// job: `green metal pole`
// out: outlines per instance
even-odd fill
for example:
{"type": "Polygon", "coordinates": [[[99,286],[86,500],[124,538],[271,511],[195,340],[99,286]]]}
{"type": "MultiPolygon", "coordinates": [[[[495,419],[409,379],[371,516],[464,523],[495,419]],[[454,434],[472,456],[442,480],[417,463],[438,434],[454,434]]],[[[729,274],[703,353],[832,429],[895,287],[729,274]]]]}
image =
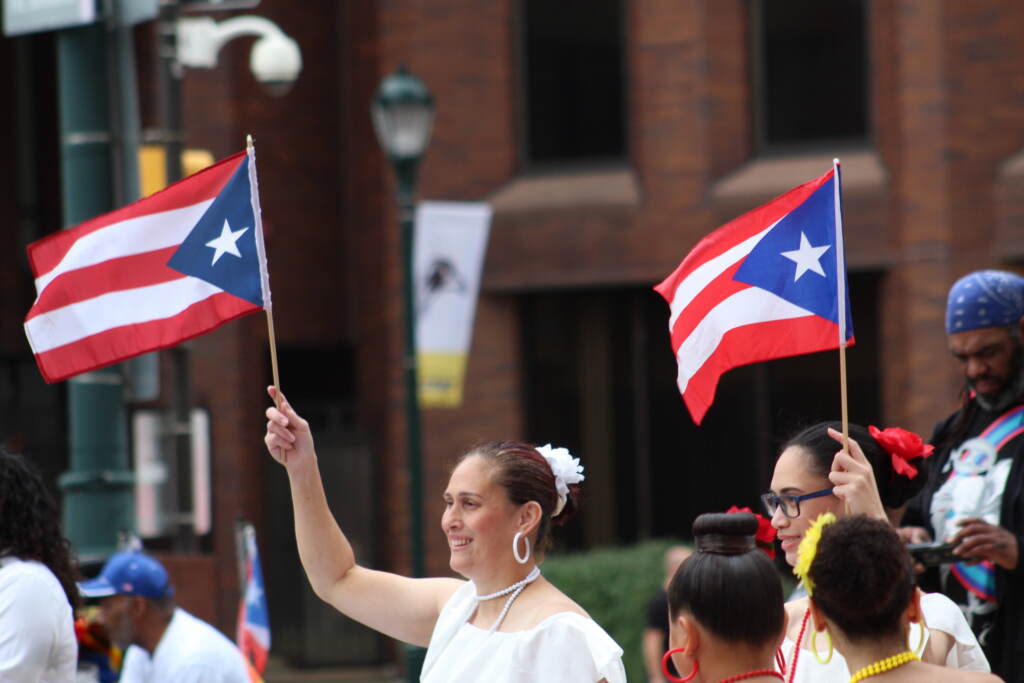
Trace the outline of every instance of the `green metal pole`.
{"type": "MultiPolygon", "coordinates": [[[[58,479],[64,494],[64,529],[82,563],[96,562],[116,551],[119,531],[134,531],[133,477],[128,465],[126,417],[122,397],[123,376],[118,366],[76,376],[68,382],[70,470],[58,479]]],[[[69,226],[114,209],[113,179],[114,169],[106,36],[104,25],[98,24],[61,31],[58,35],[62,193],[64,224],[69,226]]]]}
{"type": "Polygon", "coordinates": [[[410,500],[410,530],[412,573],[417,578],[425,576],[422,509],[422,468],[420,412],[418,396],[418,368],[416,348],[416,323],[413,251],[416,171],[419,159],[394,160],[397,183],[403,281],[403,306],[405,382],[405,406],[407,430],[407,465],[409,472],[410,500]]]}
{"type": "MultiPolygon", "coordinates": [[[[402,286],[403,298],[405,406],[407,433],[407,466],[409,474],[410,544],[412,575],[418,578],[425,576],[423,529],[422,459],[421,450],[421,420],[418,393],[418,370],[416,347],[416,323],[414,266],[413,259],[415,194],[416,176],[419,159],[392,159],[397,181],[397,194],[400,228],[400,241],[403,281],[402,286]]],[[[426,651],[423,647],[405,645],[405,671],[408,682],[419,680],[426,651]]]]}

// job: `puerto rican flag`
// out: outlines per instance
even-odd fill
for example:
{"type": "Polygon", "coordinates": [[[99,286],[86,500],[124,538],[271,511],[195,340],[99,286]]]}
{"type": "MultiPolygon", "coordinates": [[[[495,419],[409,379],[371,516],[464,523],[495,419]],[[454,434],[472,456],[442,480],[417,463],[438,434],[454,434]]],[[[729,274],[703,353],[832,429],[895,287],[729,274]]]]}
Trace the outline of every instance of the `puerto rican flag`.
{"type": "Polygon", "coordinates": [[[833,169],[727,224],[702,239],[670,276],[654,288],[669,302],[671,345],[677,360],[677,386],[695,422],[699,425],[712,403],[720,376],[731,368],[767,360],[836,348],[853,342],[842,233],[839,162],[833,169]]]}
{"type": "Polygon", "coordinates": [[[265,669],[271,642],[269,620],[263,581],[253,527],[248,523],[243,530],[246,559],[246,582],[245,591],[239,609],[237,627],[236,642],[246,661],[250,671],[250,676],[255,682],[265,669]]]}
{"type": "Polygon", "coordinates": [[[38,295],[25,320],[25,331],[45,381],[54,382],[155,350],[167,348],[210,331],[239,316],[269,308],[271,304],[253,148],[249,148],[131,205],[48,236],[28,246],[28,255],[38,295]]]}

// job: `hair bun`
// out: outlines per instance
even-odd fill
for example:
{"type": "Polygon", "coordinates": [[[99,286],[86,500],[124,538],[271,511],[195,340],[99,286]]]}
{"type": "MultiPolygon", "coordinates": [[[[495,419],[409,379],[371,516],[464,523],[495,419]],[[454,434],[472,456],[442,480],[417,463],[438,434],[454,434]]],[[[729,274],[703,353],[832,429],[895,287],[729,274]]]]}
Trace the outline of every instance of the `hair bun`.
{"type": "Polygon", "coordinates": [[[751,513],[706,513],[697,517],[692,526],[697,551],[726,555],[737,555],[756,550],[756,533],[758,529],[757,519],[751,513]]]}

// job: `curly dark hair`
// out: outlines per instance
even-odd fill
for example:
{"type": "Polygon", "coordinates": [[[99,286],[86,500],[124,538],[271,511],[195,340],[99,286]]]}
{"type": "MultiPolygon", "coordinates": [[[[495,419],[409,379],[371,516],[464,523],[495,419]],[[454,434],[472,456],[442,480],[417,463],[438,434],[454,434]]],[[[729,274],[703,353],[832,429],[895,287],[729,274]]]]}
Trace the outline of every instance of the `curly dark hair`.
{"type": "Polygon", "coordinates": [[[839,520],[825,527],[822,533],[814,560],[809,570],[809,576],[814,586],[812,599],[829,620],[833,621],[851,641],[855,641],[899,634],[901,616],[911,601],[915,586],[911,558],[899,536],[889,523],[862,515],[853,515],[839,520]]]}
{"type": "Polygon", "coordinates": [[[706,513],[696,518],[691,529],[698,549],[679,566],[667,589],[670,616],[673,620],[681,613],[687,613],[718,637],[732,643],[741,643],[759,647],[779,640],[785,628],[784,599],[779,576],[768,557],[756,547],[755,536],[758,526],[756,518],[751,514],[706,513]]]}
{"type": "MultiPolygon", "coordinates": [[[[919,475],[912,479],[894,472],[891,455],[873,438],[865,427],[849,423],[849,437],[858,443],[871,465],[882,503],[889,509],[899,508],[922,489],[928,480],[927,472],[928,460],[914,460],[914,466],[919,469],[919,475]]],[[[810,454],[814,472],[826,478],[831,470],[833,460],[840,446],[828,433],[829,428],[841,432],[841,422],[822,422],[806,428],[793,436],[782,446],[782,451],[792,446],[802,447],[810,454]]]]}
{"type": "Polygon", "coordinates": [[[550,531],[552,527],[564,525],[578,511],[581,500],[581,487],[577,484],[569,484],[566,504],[557,516],[553,516],[558,500],[554,474],[549,464],[533,445],[517,441],[495,441],[479,444],[469,449],[458,460],[458,464],[472,456],[481,456],[495,468],[494,481],[504,489],[510,501],[518,506],[533,500],[541,506],[542,514],[536,533],[535,546],[542,553],[551,547],[550,531]]]}
{"type": "Polygon", "coordinates": [[[23,560],[35,560],[49,568],[59,581],[72,608],[79,604],[79,595],[76,583],[78,572],[69,541],[61,534],[57,504],[47,489],[37,468],[21,455],[8,453],[0,448],[0,554],[15,556],[23,560]]]}

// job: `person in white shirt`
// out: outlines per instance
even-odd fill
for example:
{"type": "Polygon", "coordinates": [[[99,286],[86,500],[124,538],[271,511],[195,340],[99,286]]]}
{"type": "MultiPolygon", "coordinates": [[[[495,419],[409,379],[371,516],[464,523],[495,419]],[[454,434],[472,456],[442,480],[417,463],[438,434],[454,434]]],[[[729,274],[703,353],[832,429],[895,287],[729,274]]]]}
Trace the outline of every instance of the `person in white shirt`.
{"type": "Polygon", "coordinates": [[[551,528],[564,522],[576,509],[583,469],[567,450],[508,441],[483,444],[468,451],[454,468],[443,496],[444,509],[440,523],[450,550],[449,567],[469,581],[446,578],[414,579],[358,566],[351,546],[328,508],[308,423],[271,386],[270,393],[280,407],[269,409],[265,442],[272,456],[286,468],[290,481],[300,559],[315,593],[342,613],[392,637],[427,648],[420,680],[424,683],[626,683],[621,648],[581,607],[541,576],[540,566],[551,528]]]}
{"type": "Polygon", "coordinates": [[[233,643],[215,628],[176,606],[173,599],[174,589],[163,566],[156,559],[137,551],[115,553],[106,563],[97,578],[78,584],[83,597],[100,599],[100,621],[113,643],[126,651],[119,683],[250,683],[249,673],[242,654],[233,643]]]}
{"type": "Polygon", "coordinates": [[[77,663],[77,642],[75,637],[73,608],[78,599],[74,581],[76,571],[67,540],[61,535],[56,504],[45,486],[39,473],[23,456],[0,451],[0,681],[15,681],[29,683],[48,683],[73,680],[77,663]]]}

